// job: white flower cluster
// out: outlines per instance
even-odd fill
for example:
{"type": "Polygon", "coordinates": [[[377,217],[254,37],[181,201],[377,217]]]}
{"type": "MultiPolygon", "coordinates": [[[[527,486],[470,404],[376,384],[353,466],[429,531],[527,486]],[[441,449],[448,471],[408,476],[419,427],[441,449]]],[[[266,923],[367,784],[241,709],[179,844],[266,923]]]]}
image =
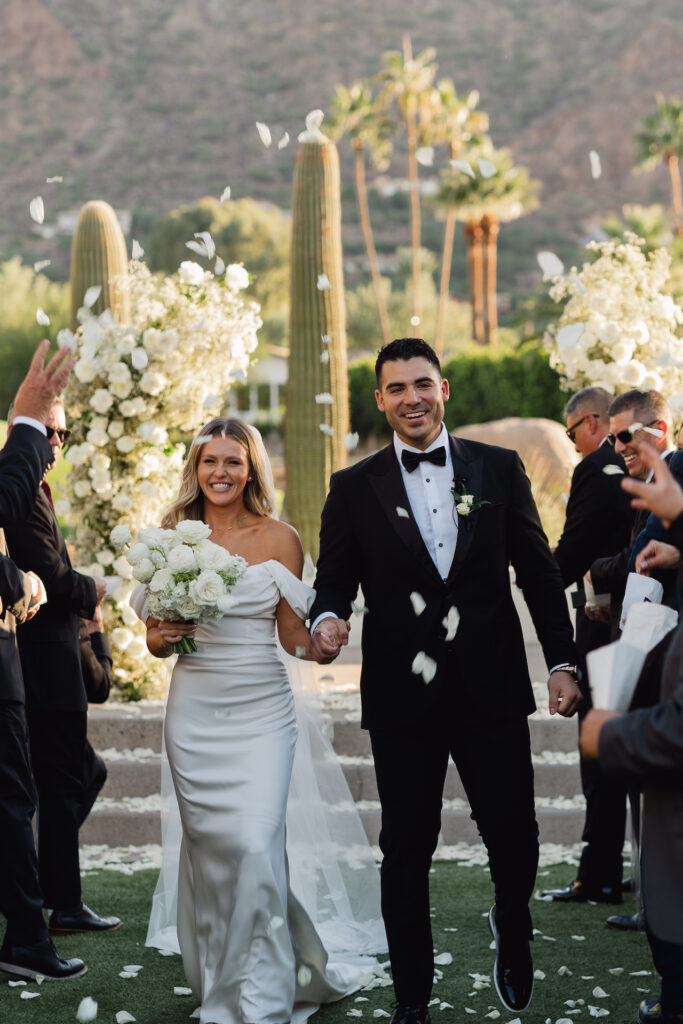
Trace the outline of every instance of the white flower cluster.
{"type": "Polygon", "coordinates": [[[109,310],[97,317],[87,308],[80,309],[77,333],[60,332],[59,343],[72,345],[77,360],[65,398],[73,439],[65,457],[72,467],[68,482],[77,564],[92,575],[118,574],[125,582],[113,593],[117,611],[107,613],[107,628],[125,628],[132,635],[113,671],[118,688],[135,697],[161,692],[165,668],[147,654],[143,631],[128,601],[135,584],[131,564],[113,549],[110,540],[111,530],[124,519],[135,529],[161,521],[163,513],[177,493],[185,446],[170,439],[169,432],[192,433],[211,415],[206,413],[213,405],[219,413],[225,393],[236,377],[245,375],[261,323],[258,306],[240,294],[248,282],[248,272],[234,264],[219,277],[188,260],[174,276],[155,276],[137,259],[129,264],[131,324],[117,324],[109,310]]]}
{"type": "MultiPolygon", "coordinates": [[[[201,622],[220,616],[237,603],[230,591],[248,564],[242,557],[231,555],[226,549],[209,540],[211,529],[207,524],[196,520],[183,520],[173,529],[147,527],[139,530],[134,543],[129,529],[124,523],[113,529],[111,537],[112,544],[125,550],[124,557],[130,567],[134,579],[145,585],[147,606],[151,615],[160,619],[201,622]]],[[[128,638],[114,635],[111,641],[120,647],[128,638]]]]}
{"type": "Polygon", "coordinates": [[[663,247],[647,254],[642,240],[629,232],[623,241],[613,240],[587,245],[597,255],[595,260],[554,279],[549,295],[555,302],[567,301],[558,323],[548,328],[543,343],[551,355],[551,365],[559,371],[568,390],[589,386],[600,386],[615,394],[634,388],[662,391],[675,413],[683,410],[683,340],[677,333],[683,321],[683,311],[664,290],[669,271],[670,255],[663,247]]]}

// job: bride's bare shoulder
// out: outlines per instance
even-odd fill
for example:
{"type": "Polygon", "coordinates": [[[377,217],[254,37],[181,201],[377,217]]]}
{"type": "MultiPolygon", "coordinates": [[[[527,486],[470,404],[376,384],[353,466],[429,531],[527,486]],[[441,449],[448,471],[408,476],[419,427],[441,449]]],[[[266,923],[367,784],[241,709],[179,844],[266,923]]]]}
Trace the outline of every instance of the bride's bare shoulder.
{"type": "Polygon", "coordinates": [[[271,520],[269,527],[269,538],[272,557],[281,562],[299,575],[303,565],[303,549],[297,532],[291,525],[279,520],[271,520]]]}

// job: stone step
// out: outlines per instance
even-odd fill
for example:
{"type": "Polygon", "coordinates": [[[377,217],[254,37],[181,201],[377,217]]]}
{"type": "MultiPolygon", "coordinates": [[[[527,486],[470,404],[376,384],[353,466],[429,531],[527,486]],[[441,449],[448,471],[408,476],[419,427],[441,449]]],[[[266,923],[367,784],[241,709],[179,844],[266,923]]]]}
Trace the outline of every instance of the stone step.
{"type": "MultiPolygon", "coordinates": [[[[112,752],[106,751],[108,778],[101,795],[108,798],[141,797],[158,794],[160,790],[160,755],[132,758],[110,756],[112,752]]],[[[535,763],[534,770],[536,795],[540,797],[572,796],[579,793],[581,789],[578,763],[535,763]]],[[[350,758],[345,755],[342,759],[342,767],[354,800],[378,800],[378,794],[373,764],[370,757],[350,758]]],[[[443,796],[447,799],[464,798],[465,794],[455,766],[451,763],[448,768],[443,796]]]]}
{"type": "MultiPolygon", "coordinates": [[[[80,834],[81,843],[112,846],[131,845],[140,845],[160,842],[160,817],[157,811],[133,812],[126,808],[97,805],[82,827],[80,834]]],[[[579,840],[583,826],[583,810],[576,808],[565,810],[553,808],[537,808],[540,838],[541,843],[575,844],[579,840]]],[[[478,843],[479,839],[475,823],[471,820],[468,809],[445,809],[442,813],[442,825],[441,840],[448,845],[459,843],[478,843]]],[[[378,809],[361,809],[360,813],[370,844],[377,845],[380,827],[380,813],[378,809]]]]}

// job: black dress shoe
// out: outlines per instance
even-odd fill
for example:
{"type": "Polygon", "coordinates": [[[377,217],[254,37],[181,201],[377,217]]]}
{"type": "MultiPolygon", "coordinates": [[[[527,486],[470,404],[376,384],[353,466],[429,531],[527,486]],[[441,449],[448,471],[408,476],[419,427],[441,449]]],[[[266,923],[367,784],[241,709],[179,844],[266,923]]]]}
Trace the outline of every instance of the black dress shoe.
{"type": "Polygon", "coordinates": [[[567,888],[549,889],[541,891],[541,897],[551,897],[554,902],[589,902],[619,904],[623,903],[621,886],[617,887],[590,887],[578,880],[574,880],[567,888]]]}
{"type": "Polygon", "coordinates": [[[606,920],[606,926],[609,928],[622,931],[645,931],[645,925],[644,916],[642,911],[631,915],[611,915],[606,920]]]}
{"type": "Polygon", "coordinates": [[[50,934],[68,934],[90,932],[103,932],[118,929],[122,924],[121,920],[116,917],[103,918],[99,916],[83,903],[77,913],[69,913],[62,911],[54,910],[50,916],[48,929],[50,934]]]}
{"type": "Polygon", "coordinates": [[[636,891],[636,880],[632,875],[622,880],[621,885],[621,889],[622,893],[628,893],[636,891]]]}
{"type": "Polygon", "coordinates": [[[662,1017],[662,1008],[659,1000],[642,1000],[639,1006],[637,1017],[638,1024],[660,1024],[662,1017]]]}
{"type": "Polygon", "coordinates": [[[390,1024],[431,1024],[431,1020],[428,1008],[426,1006],[416,1007],[412,1007],[404,1004],[396,1003],[390,1024]]]}
{"type": "Polygon", "coordinates": [[[80,958],[64,959],[59,956],[51,939],[47,938],[40,942],[29,946],[21,946],[4,943],[0,952],[0,970],[24,979],[34,979],[39,976],[49,980],[64,980],[81,976],[87,972],[87,966],[80,958]]]}
{"type": "Polygon", "coordinates": [[[534,978],[533,964],[527,939],[518,939],[513,942],[506,942],[500,935],[496,926],[494,905],[490,910],[488,920],[490,930],[496,945],[496,958],[494,966],[494,980],[497,993],[504,1006],[514,1012],[521,1012],[527,1008],[531,1000],[533,990],[534,978]]]}

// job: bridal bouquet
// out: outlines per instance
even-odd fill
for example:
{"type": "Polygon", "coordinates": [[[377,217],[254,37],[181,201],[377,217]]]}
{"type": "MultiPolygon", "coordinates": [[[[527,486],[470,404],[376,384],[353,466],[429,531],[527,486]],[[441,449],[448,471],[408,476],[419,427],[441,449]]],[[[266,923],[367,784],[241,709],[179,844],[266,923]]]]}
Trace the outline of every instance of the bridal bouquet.
{"type": "MultiPolygon", "coordinates": [[[[145,585],[148,613],[158,619],[200,622],[220,616],[237,603],[230,591],[247,566],[246,561],[209,540],[211,529],[207,524],[196,520],[183,520],[173,529],[148,527],[138,530],[134,543],[130,529],[124,524],[115,527],[109,536],[113,545],[124,551],[124,556],[132,571],[133,578],[145,585]]],[[[190,653],[196,651],[196,643],[190,638],[185,638],[172,647],[175,653],[190,653]]]]}

